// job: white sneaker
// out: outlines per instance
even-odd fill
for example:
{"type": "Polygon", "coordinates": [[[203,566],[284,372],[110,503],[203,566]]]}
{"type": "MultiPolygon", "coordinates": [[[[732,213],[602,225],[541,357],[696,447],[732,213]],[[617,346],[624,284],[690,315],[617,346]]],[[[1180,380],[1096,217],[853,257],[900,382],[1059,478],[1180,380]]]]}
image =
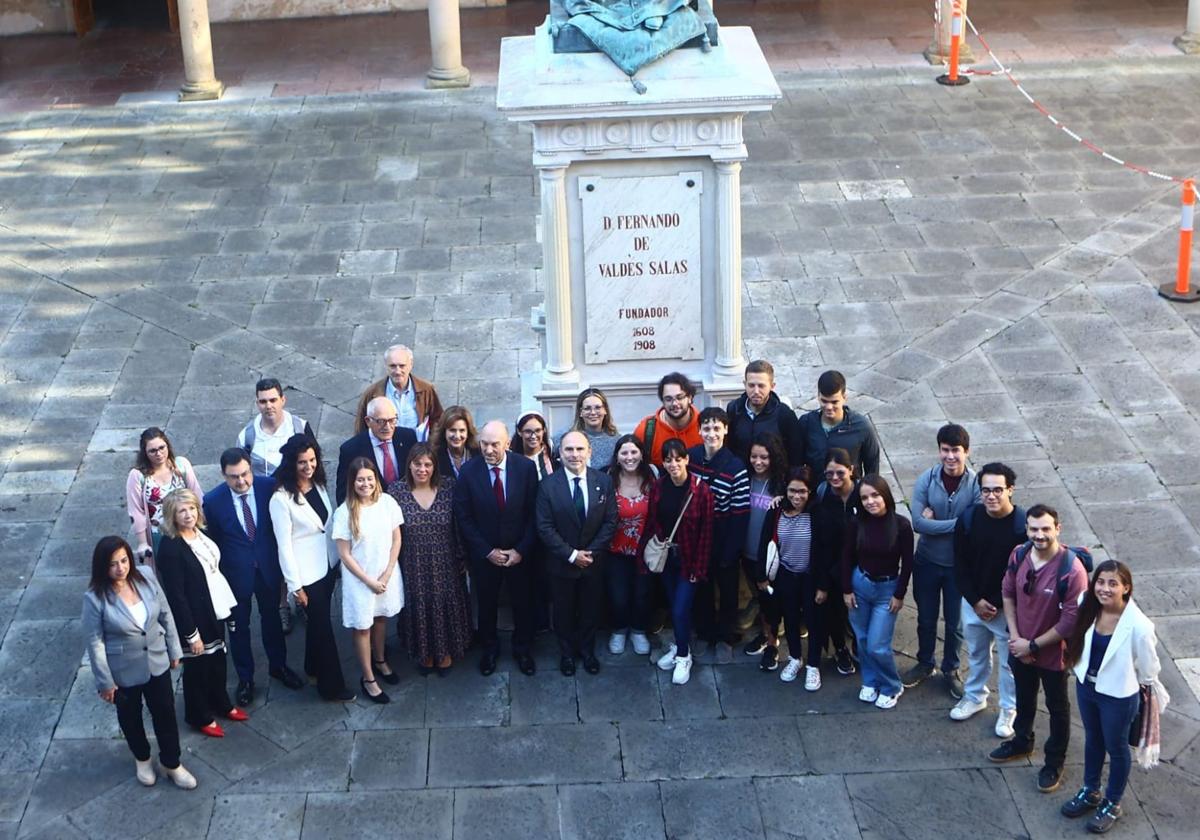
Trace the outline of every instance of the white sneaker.
{"type": "Polygon", "coordinates": [[[880,695],[877,690],[871,687],[863,686],[860,691],[858,697],[859,700],[866,703],[874,703],[880,695]]]}
{"type": "Polygon", "coordinates": [[[646,655],[650,653],[651,647],[649,640],[645,634],[634,630],[630,635],[630,640],[635,653],[639,655],[646,655]]]}
{"type": "Polygon", "coordinates": [[[181,764],[173,770],[163,767],[164,774],[178,787],[185,790],[190,790],[197,787],[197,781],[193,775],[181,764]]]}
{"type": "Polygon", "coordinates": [[[609,652],[614,655],[620,655],[624,653],[626,645],[626,636],[624,632],[612,634],[609,641],[608,648],[609,652]]]}
{"type": "Polygon", "coordinates": [[[897,704],[899,698],[904,692],[903,685],[898,693],[893,696],[880,693],[875,702],[876,708],[887,710],[894,708],[897,704]]]}
{"type": "Polygon", "coordinates": [[[801,661],[793,657],[789,656],[787,661],[781,672],[780,677],[781,681],[790,683],[796,679],[802,665],[801,661]]]}
{"type": "Polygon", "coordinates": [[[136,778],[143,786],[151,786],[155,785],[157,779],[152,760],[141,761],[135,759],[136,769],[136,778]]]}
{"type": "Polygon", "coordinates": [[[672,677],[672,683],[676,685],[684,685],[689,681],[693,660],[690,653],[685,657],[675,657],[674,662],[674,669],[672,677]]]}
{"type": "Polygon", "coordinates": [[[995,727],[995,735],[1000,738],[1009,739],[1014,737],[1014,723],[1016,715],[1016,709],[1001,709],[999,713],[995,727]]]}
{"type": "Polygon", "coordinates": [[[657,666],[664,671],[671,670],[675,667],[677,648],[675,644],[671,644],[663,655],[657,661],[657,666]]]}
{"type": "Polygon", "coordinates": [[[814,692],[820,690],[822,683],[819,668],[812,666],[806,666],[805,688],[807,691],[814,692]]]}
{"type": "Polygon", "coordinates": [[[963,721],[967,720],[979,712],[987,709],[987,703],[984,701],[976,702],[964,697],[950,710],[949,715],[950,719],[956,721],[963,721]]]}

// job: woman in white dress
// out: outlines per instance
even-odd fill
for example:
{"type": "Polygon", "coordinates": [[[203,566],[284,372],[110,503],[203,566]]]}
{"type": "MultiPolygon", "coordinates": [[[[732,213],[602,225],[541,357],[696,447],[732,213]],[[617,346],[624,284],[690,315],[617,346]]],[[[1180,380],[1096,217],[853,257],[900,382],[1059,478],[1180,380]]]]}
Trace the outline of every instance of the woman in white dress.
{"type": "Polygon", "coordinates": [[[352,630],[354,647],[362,670],[361,686],[368,699],[377,703],[390,703],[390,698],[378,685],[372,663],[384,661],[386,618],[397,615],[403,606],[403,584],[397,563],[401,545],[402,511],[392,497],[381,493],[381,484],[375,464],[367,458],[356,458],[351,462],[348,472],[351,488],[345,501],[334,513],[332,533],[342,565],[343,599],[343,625],[352,630]]]}

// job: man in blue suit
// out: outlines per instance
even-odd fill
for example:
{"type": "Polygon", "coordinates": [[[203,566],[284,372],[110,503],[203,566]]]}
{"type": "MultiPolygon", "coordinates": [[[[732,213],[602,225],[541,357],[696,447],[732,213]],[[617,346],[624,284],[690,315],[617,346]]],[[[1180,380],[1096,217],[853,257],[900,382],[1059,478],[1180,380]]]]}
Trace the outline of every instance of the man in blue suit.
{"type": "Polygon", "coordinates": [[[530,650],[533,636],[531,563],[525,561],[534,551],[536,536],[534,521],[538,482],[536,467],[528,458],[508,453],[509,434],[503,422],[494,420],[485,424],[478,437],[481,455],[470,460],[462,468],[454,488],[454,513],[466,548],[474,589],[478,599],[478,635],[484,651],[478,668],[485,677],[494,672],[499,649],[497,622],[499,590],[507,582],[514,623],[512,642],[513,653],[520,669],[525,675],[534,675],[536,667],[530,650]]]}
{"type": "Polygon", "coordinates": [[[230,635],[230,649],[239,680],[236,692],[236,704],[247,707],[254,697],[254,660],[251,652],[249,622],[252,597],[257,599],[261,622],[262,642],[268,658],[270,675],[292,689],[302,688],[305,682],[287,667],[285,642],[278,607],[279,594],[282,577],[268,503],[275,488],[274,478],[253,475],[250,459],[244,449],[235,447],[223,451],[219,462],[226,483],[206,493],[203,503],[208,535],[221,550],[220,568],[237,600],[232,616],[234,626],[230,635]]]}

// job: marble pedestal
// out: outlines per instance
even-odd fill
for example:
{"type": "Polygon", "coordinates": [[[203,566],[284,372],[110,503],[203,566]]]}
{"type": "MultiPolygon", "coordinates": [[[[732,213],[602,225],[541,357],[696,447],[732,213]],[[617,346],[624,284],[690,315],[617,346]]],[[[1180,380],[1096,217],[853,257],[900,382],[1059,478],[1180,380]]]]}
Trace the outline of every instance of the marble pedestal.
{"type": "Polygon", "coordinates": [[[647,90],[640,95],[626,76],[601,53],[554,53],[546,23],[531,36],[506,38],[502,43],[496,107],[511,120],[530,123],[541,196],[540,237],[543,249],[544,321],[543,364],[539,370],[523,372],[523,397],[527,406],[539,401],[556,431],[569,421],[575,397],[582,387],[601,387],[608,394],[618,426],[628,428],[655,408],[657,380],[664,374],[678,369],[702,386],[701,405],[722,402],[740,391],[744,364],[741,331],[741,165],[747,156],[741,125],[747,112],[769,110],[782,95],[751,29],[722,26],[719,45],[710,52],[681,48],[636,74],[647,90]]]}

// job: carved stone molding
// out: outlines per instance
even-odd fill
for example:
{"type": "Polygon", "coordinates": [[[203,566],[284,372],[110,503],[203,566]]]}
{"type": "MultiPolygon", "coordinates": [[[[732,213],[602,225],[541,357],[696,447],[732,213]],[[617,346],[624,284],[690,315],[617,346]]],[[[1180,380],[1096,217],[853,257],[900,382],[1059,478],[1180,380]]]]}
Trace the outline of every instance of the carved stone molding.
{"type": "Polygon", "coordinates": [[[740,160],[746,157],[742,131],[743,113],[730,113],[714,115],[658,115],[538,122],[534,123],[534,149],[535,163],[549,162],[553,158],[612,157],[662,156],[667,149],[678,153],[704,155],[717,160],[740,160]]]}

